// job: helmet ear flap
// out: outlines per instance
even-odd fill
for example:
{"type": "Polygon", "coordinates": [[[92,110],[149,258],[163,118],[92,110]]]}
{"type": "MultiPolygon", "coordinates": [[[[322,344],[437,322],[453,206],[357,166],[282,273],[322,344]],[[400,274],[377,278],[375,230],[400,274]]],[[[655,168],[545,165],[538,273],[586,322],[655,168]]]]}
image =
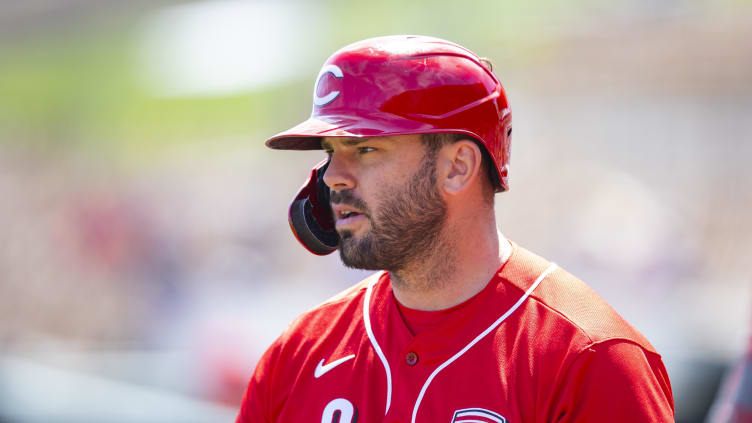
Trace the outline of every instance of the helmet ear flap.
{"type": "Polygon", "coordinates": [[[333,213],[329,204],[329,188],[322,180],[329,162],[325,160],[312,169],[310,176],[301,188],[289,208],[288,219],[291,229],[297,240],[312,253],[318,255],[328,255],[338,248],[339,238],[334,228],[333,213]]]}

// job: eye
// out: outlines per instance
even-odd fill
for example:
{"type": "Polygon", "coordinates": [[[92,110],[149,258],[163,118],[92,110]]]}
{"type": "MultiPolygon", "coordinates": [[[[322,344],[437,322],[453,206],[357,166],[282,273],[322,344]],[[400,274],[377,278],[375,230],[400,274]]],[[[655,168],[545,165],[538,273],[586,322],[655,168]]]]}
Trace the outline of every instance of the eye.
{"type": "Polygon", "coordinates": [[[358,147],[358,152],[361,154],[365,154],[371,152],[376,151],[376,149],[372,147],[366,146],[362,146],[358,147]]]}

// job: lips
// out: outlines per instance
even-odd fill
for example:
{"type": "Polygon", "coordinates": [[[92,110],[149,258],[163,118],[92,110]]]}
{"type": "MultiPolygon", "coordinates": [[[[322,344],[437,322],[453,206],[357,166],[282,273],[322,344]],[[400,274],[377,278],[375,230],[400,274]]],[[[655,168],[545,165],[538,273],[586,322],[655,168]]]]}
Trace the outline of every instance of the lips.
{"type": "Polygon", "coordinates": [[[343,205],[336,205],[332,207],[337,227],[343,226],[355,223],[365,218],[367,216],[359,210],[349,206],[343,205]]]}

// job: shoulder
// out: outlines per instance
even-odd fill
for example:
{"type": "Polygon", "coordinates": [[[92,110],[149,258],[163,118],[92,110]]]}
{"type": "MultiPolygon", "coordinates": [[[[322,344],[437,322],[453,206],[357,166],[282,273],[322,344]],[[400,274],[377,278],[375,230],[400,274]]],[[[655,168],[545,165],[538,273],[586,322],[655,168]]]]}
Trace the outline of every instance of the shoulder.
{"type": "Polygon", "coordinates": [[[358,283],[335,295],[316,306],[304,312],[291,322],[285,331],[277,341],[278,345],[294,341],[300,342],[306,339],[316,339],[322,335],[345,330],[350,326],[359,325],[362,318],[363,303],[368,287],[379,281],[385,272],[376,272],[358,283]]]}
{"type": "Polygon", "coordinates": [[[529,343],[536,352],[536,365],[543,373],[556,379],[551,397],[556,399],[549,408],[551,420],[556,416],[564,416],[560,421],[566,422],[585,421],[672,421],[673,399],[669,380],[660,356],[646,338],[623,318],[587,284],[567,271],[545,259],[516,245],[513,255],[502,270],[504,282],[516,288],[518,293],[529,293],[521,309],[519,326],[526,337],[535,339],[529,343]]]}
{"type": "Polygon", "coordinates": [[[314,372],[312,366],[315,360],[330,356],[331,352],[343,349],[349,351],[363,341],[362,306],[368,287],[381,279],[382,271],[369,277],[303,313],[289,324],[285,330],[268,348],[258,362],[245,394],[238,422],[263,421],[274,421],[282,406],[294,388],[296,379],[303,369],[313,376],[314,372]]]}
{"type": "Polygon", "coordinates": [[[634,421],[673,422],[674,408],[673,395],[667,372],[659,356],[645,351],[643,347],[632,342],[621,340],[608,340],[593,345],[580,353],[564,375],[565,382],[561,383],[562,389],[558,393],[552,415],[565,416],[564,421],[634,421]]]}
{"type": "Polygon", "coordinates": [[[644,336],[623,318],[587,284],[564,269],[516,245],[515,252],[510,261],[513,268],[506,273],[510,275],[508,281],[524,292],[539,278],[543,276],[539,283],[530,294],[529,301],[539,309],[540,314],[548,315],[549,321],[554,321],[557,329],[567,327],[575,331],[582,337],[583,347],[611,340],[623,340],[640,346],[647,351],[655,353],[655,349],[644,336]]]}

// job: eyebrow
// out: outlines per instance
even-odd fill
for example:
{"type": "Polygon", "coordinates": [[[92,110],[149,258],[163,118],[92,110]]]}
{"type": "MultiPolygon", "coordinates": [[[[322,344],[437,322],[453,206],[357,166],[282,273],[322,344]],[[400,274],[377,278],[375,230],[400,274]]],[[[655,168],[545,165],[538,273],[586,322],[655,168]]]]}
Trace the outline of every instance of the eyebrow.
{"type": "MultiPolygon", "coordinates": [[[[346,146],[351,146],[359,144],[370,140],[367,138],[350,138],[343,140],[341,143],[346,146]]],[[[326,140],[322,138],[321,145],[322,149],[331,148],[332,148],[331,144],[326,140]]]]}

